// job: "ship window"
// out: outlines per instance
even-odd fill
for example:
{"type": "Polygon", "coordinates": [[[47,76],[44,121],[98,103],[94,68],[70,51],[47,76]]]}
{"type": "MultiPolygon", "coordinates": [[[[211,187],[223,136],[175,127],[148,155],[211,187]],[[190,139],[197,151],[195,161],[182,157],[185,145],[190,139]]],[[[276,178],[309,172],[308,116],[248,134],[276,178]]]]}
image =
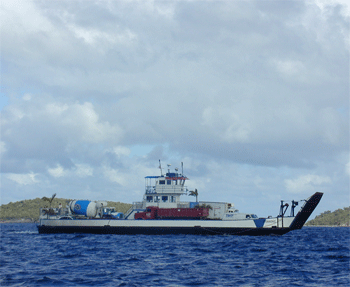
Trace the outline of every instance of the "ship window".
{"type": "Polygon", "coordinates": [[[171,185],[171,180],[167,180],[167,185],[171,185]]]}
{"type": "Polygon", "coordinates": [[[162,196],[162,200],[163,202],[167,202],[168,200],[168,196],[162,196]]]}
{"type": "Polygon", "coordinates": [[[250,218],[250,215],[246,215],[246,218],[250,218]]]}
{"type": "Polygon", "coordinates": [[[153,201],[153,197],[151,196],[147,196],[146,199],[147,202],[152,202],[153,201]]]}
{"type": "Polygon", "coordinates": [[[165,184],[165,180],[159,180],[159,183],[160,185],[164,185],[165,184]]]}
{"type": "Polygon", "coordinates": [[[155,196],[154,202],[159,202],[160,201],[159,196],[155,196]]]}
{"type": "Polygon", "coordinates": [[[170,201],[172,202],[176,202],[176,197],[175,196],[171,196],[170,201]]]}

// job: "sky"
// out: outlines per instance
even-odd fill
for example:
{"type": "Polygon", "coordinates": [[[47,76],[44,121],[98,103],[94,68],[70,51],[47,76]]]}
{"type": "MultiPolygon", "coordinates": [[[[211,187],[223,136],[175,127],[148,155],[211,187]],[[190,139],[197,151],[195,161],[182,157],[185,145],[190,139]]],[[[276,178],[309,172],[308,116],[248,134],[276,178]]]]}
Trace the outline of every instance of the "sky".
{"type": "MultiPolygon", "coordinates": [[[[183,164],[189,190],[198,189],[199,200],[232,202],[242,212],[255,213],[259,216],[278,215],[280,200],[304,200],[317,191],[325,193],[314,215],[349,206],[349,180],[350,172],[349,149],[349,1],[86,1],[27,1],[1,0],[1,87],[0,98],[1,120],[1,204],[57,194],[59,198],[119,201],[129,203],[142,200],[145,187],[145,176],[160,175],[159,159],[165,172],[169,163],[173,169],[183,164]]],[[[194,201],[195,197],[183,196],[182,201],[194,201]]]]}

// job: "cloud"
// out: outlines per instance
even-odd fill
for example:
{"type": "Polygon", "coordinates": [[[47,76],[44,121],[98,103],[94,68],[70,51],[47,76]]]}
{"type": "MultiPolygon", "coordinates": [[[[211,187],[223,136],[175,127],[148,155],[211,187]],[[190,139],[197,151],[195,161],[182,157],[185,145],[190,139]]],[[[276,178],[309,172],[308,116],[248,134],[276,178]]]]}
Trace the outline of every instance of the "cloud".
{"type": "Polygon", "coordinates": [[[88,176],[93,176],[93,168],[88,165],[84,164],[77,164],[76,166],[77,168],[75,174],[80,177],[83,178],[87,177],[88,176]]]}
{"type": "Polygon", "coordinates": [[[49,168],[48,171],[49,174],[54,177],[61,177],[65,175],[65,172],[63,167],[59,165],[55,168],[49,168]]]}
{"type": "Polygon", "coordinates": [[[348,162],[345,166],[345,172],[349,177],[350,175],[350,162],[348,162]]]}
{"type": "MultiPolygon", "coordinates": [[[[249,197],[263,200],[262,195],[272,200],[287,191],[303,197],[317,187],[330,192],[337,190],[340,205],[348,196],[348,177],[344,172],[344,155],[349,153],[349,44],[348,7],[322,1],[290,1],[278,3],[266,1],[149,1],[145,2],[123,1],[81,3],[76,1],[3,1],[1,8],[1,74],[3,90],[9,100],[1,112],[1,173],[6,201],[11,200],[10,192],[20,183],[12,178],[27,178],[31,172],[42,190],[65,190],[67,196],[117,197],[132,203],[142,192],[144,176],[157,172],[158,159],[174,164],[183,161],[193,182],[199,186],[203,196],[210,197],[213,189],[224,200],[228,197],[248,205],[249,197]]],[[[36,195],[35,184],[26,184],[22,195],[36,195]]]]}
{"type": "Polygon", "coordinates": [[[6,147],[6,143],[2,141],[0,141],[0,154],[1,154],[7,151],[6,147]]]}
{"type": "Polygon", "coordinates": [[[75,167],[72,169],[65,169],[60,165],[58,163],[57,167],[53,168],[48,168],[48,174],[56,178],[70,176],[72,177],[77,176],[81,178],[84,178],[88,176],[92,176],[93,174],[93,168],[88,165],[84,164],[75,164],[75,167]]]}
{"type": "Polygon", "coordinates": [[[7,174],[7,178],[19,184],[20,185],[30,185],[35,184],[39,182],[40,181],[36,179],[36,176],[39,174],[33,174],[35,173],[31,172],[27,174],[17,174],[11,173],[7,174]]]}
{"type": "Polygon", "coordinates": [[[285,182],[286,187],[288,192],[294,193],[298,193],[306,191],[313,191],[317,188],[321,188],[326,184],[330,184],[331,182],[331,178],[327,176],[321,176],[310,174],[306,175],[302,175],[295,179],[286,179],[285,182]]]}
{"type": "Polygon", "coordinates": [[[92,146],[107,142],[117,142],[123,137],[123,131],[117,124],[112,125],[107,121],[101,121],[92,104],[88,102],[82,104],[78,103],[62,103],[54,101],[47,102],[43,99],[36,98],[19,106],[15,109],[5,109],[3,113],[4,120],[2,123],[2,138],[9,147],[3,155],[2,169],[6,171],[13,169],[12,163],[15,159],[18,171],[27,166],[30,160],[35,159],[40,161],[46,165],[52,166],[56,164],[58,157],[60,165],[68,167],[72,165],[69,154],[76,152],[81,148],[80,145],[83,144],[92,146]]]}

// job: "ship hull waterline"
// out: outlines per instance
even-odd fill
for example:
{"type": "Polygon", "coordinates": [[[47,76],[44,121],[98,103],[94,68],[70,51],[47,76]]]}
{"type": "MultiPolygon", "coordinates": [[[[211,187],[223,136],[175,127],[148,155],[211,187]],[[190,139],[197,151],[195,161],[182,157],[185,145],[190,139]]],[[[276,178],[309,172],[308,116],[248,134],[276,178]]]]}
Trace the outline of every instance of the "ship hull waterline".
{"type": "Polygon", "coordinates": [[[98,234],[107,234],[130,235],[136,235],[140,234],[149,235],[173,235],[177,234],[194,235],[250,235],[254,236],[275,235],[282,235],[292,230],[289,228],[227,228],[209,227],[211,228],[196,226],[198,227],[122,227],[100,226],[48,226],[42,225],[37,227],[40,234],[50,233],[75,233],[98,234]]]}

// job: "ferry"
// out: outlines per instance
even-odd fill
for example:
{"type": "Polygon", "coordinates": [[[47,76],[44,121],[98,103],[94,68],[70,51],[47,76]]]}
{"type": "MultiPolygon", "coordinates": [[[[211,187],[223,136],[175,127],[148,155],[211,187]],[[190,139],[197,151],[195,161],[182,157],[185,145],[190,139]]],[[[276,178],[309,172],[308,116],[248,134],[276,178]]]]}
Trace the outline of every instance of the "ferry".
{"type": "Polygon", "coordinates": [[[40,208],[39,222],[37,226],[39,234],[50,233],[83,233],[106,234],[146,234],[153,235],[176,234],[209,235],[282,235],[293,230],[301,229],[321,200],[323,193],[317,192],[305,200],[299,211],[295,214],[295,210],[300,202],[294,200],[290,202],[281,201],[279,214],[274,217],[259,217],[253,213],[242,213],[237,210],[233,203],[204,201],[198,201],[198,190],[189,191],[185,184],[188,179],[183,173],[183,166],[181,162],[182,170],[180,174],[178,168],[171,172],[168,164],[168,170],[164,175],[160,164],[160,176],[145,176],[145,193],[141,202],[134,202],[127,212],[123,213],[108,205],[106,201],[72,200],[67,202],[66,207],[51,208],[40,208]],[[180,197],[185,195],[197,197],[195,201],[181,201],[180,197]],[[286,215],[288,208],[290,214],[286,215]]]}

